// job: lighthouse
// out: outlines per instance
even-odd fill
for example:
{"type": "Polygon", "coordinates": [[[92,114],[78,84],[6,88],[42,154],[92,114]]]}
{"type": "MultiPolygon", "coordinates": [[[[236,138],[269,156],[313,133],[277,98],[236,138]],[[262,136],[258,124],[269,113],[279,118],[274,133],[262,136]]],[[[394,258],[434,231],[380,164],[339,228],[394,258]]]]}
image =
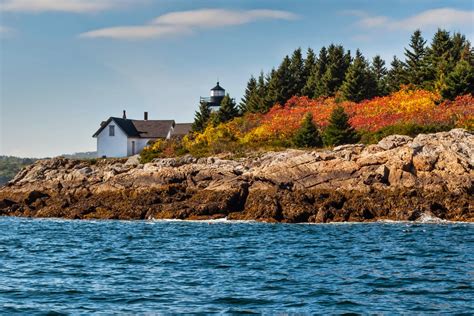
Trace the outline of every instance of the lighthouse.
{"type": "Polygon", "coordinates": [[[211,89],[210,90],[210,97],[200,97],[200,103],[206,103],[211,110],[214,111],[218,110],[223,99],[225,95],[225,89],[220,86],[219,82],[217,82],[216,86],[211,89]]]}

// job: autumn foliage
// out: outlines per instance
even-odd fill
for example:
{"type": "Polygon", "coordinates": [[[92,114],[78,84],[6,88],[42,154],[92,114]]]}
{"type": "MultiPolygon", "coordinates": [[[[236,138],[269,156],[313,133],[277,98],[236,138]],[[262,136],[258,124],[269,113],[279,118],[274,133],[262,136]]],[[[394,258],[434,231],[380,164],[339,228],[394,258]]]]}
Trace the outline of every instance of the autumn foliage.
{"type": "Polygon", "coordinates": [[[190,153],[197,156],[211,155],[223,152],[243,152],[250,149],[274,149],[286,147],[295,147],[293,140],[295,135],[300,128],[304,118],[310,112],[315,125],[323,132],[327,126],[329,117],[336,106],[341,105],[350,118],[349,122],[356,131],[362,135],[374,135],[385,129],[391,133],[398,130],[394,127],[402,125],[418,126],[422,129],[427,126],[451,128],[459,127],[474,131],[474,97],[470,95],[459,96],[453,101],[443,101],[439,93],[405,87],[399,91],[384,97],[378,97],[358,103],[348,101],[336,102],[336,98],[327,98],[311,99],[307,97],[294,96],[283,105],[276,105],[264,114],[248,113],[243,116],[215,126],[210,124],[201,132],[188,135],[180,143],[170,142],[169,146],[161,141],[148,147],[144,152],[160,152],[160,156],[171,156],[178,153],[190,153]]]}
{"type": "Polygon", "coordinates": [[[261,117],[261,125],[249,132],[248,139],[254,141],[264,141],[277,138],[284,139],[292,136],[299,127],[306,113],[311,113],[315,124],[324,129],[327,125],[331,113],[338,104],[342,106],[349,115],[351,124],[358,132],[374,132],[389,126],[408,123],[420,125],[439,124],[455,127],[461,127],[472,130],[474,126],[474,98],[471,94],[458,97],[453,101],[445,101],[441,103],[441,98],[439,94],[423,90],[412,90],[405,88],[388,96],[375,98],[357,103],[348,101],[337,103],[334,98],[312,99],[305,97],[293,97],[283,106],[277,105],[261,117]]]}

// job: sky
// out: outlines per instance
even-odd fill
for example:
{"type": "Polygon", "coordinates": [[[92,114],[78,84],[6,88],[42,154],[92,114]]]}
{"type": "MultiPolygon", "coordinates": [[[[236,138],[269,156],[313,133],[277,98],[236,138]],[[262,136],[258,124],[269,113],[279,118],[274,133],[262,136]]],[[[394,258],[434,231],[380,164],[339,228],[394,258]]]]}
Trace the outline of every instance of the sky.
{"type": "Polygon", "coordinates": [[[208,96],[217,79],[231,96],[240,101],[250,75],[278,66],[283,57],[299,47],[305,50],[310,46],[316,51],[332,43],[341,44],[352,51],[358,48],[369,58],[379,53],[389,64],[394,54],[401,57],[412,33],[417,28],[421,29],[425,38],[429,40],[438,27],[463,33],[472,42],[474,38],[474,1],[468,0],[256,0],[0,0],[0,155],[13,155],[23,157],[47,157],[96,149],[96,142],[92,136],[101,122],[111,116],[120,116],[125,109],[129,118],[142,119],[144,111],[149,111],[149,119],[173,119],[177,122],[192,122],[200,96],[208,96]]]}

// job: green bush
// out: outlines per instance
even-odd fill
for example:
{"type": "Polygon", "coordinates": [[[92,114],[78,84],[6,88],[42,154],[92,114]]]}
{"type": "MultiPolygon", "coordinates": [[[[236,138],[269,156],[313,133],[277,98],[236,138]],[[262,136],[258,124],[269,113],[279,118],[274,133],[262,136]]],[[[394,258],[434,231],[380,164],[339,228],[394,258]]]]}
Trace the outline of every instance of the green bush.
{"type": "Polygon", "coordinates": [[[162,158],[177,157],[185,155],[188,151],[183,147],[181,140],[177,139],[165,140],[159,139],[147,146],[143,150],[140,154],[140,163],[147,163],[151,161],[156,158],[162,158]]]}
{"type": "Polygon", "coordinates": [[[300,128],[297,132],[294,137],[294,142],[297,147],[302,147],[306,148],[313,147],[322,147],[322,140],[319,131],[317,127],[313,121],[313,117],[311,113],[307,113],[304,118],[300,128]]]}
{"type": "Polygon", "coordinates": [[[354,128],[350,125],[349,121],[349,117],[342,106],[337,106],[333,110],[329,119],[329,124],[324,131],[323,137],[324,139],[324,144],[327,146],[336,146],[344,144],[349,144],[357,142],[359,137],[357,133],[354,128]]]}
{"type": "Polygon", "coordinates": [[[0,156],[0,185],[1,185],[11,180],[22,168],[35,162],[37,160],[33,158],[22,158],[6,156],[0,156]]]}

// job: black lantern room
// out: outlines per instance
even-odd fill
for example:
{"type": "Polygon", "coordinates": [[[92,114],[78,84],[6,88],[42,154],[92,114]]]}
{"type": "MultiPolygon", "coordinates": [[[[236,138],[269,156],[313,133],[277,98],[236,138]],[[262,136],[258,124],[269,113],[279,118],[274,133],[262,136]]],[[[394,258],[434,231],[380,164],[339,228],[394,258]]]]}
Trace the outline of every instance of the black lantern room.
{"type": "Polygon", "coordinates": [[[218,81],[217,84],[214,88],[213,87],[210,91],[210,102],[216,104],[220,104],[225,95],[225,89],[220,86],[218,81]]]}
{"type": "Polygon", "coordinates": [[[220,105],[225,95],[225,89],[220,86],[219,82],[217,82],[216,86],[210,90],[210,97],[201,97],[200,99],[201,103],[206,103],[211,109],[212,110],[217,110],[220,105]]]}

